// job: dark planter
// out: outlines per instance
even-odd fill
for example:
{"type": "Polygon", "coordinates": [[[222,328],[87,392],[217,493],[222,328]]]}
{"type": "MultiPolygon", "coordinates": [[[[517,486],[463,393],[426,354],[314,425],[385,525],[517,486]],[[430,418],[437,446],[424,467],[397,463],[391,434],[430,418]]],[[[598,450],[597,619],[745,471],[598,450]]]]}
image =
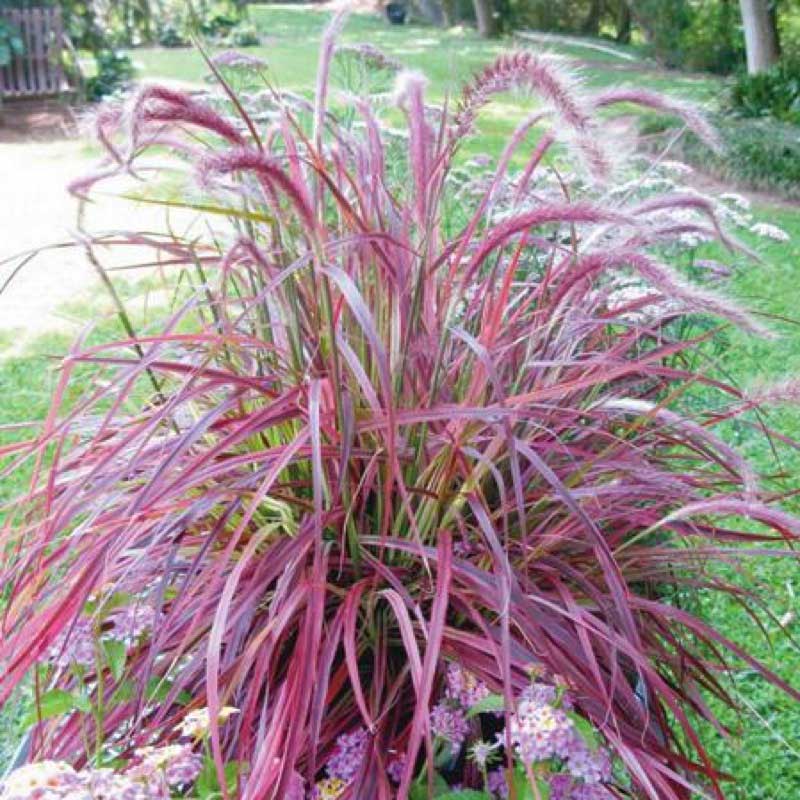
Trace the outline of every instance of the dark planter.
{"type": "Polygon", "coordinates": [[[406,4],[401,2],[391,2],[386,5],[385,10],[387,18],[392,24],[402,25],[406,22],[408,10],[406,4]]]}

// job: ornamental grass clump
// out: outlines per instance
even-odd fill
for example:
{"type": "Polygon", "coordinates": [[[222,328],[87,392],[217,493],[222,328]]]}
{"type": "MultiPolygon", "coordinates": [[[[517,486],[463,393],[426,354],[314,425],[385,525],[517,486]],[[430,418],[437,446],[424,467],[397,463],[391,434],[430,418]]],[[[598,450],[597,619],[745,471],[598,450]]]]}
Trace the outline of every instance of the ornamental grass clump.
{"type": "Polygon", "coordinates": [[[616,143],[605,140],[614,104],[639,102],[674,112],[714,147],[713,133],[694,110],[629,90],[590,96],[554,59],[531,52],[501,58],[441,108],[430,104],[421,74],[400,72],[391,109],[328,88],[338,20],[324,37],[314,107],[265,83],[274,112],[262,126],[224,81],[222,103],[151,86],[96,118],[106,162],[71,187],[78,196],[102,203],[97,187],[109,179],[153,180],[170,171],[195,173],[197,194],[179,202],[204,216],[189,234],[118,231],[83,242],[100,270],[98,245],[142,253],[175,285],[178,302],[158,328],[139,331],[120,307],[127,334],[119,341],[75,345],[62,364],[51,410],[36,439],[3,448],[9,471],[32,460],[35,479],[5,524],[0,703],[33,673],[38,700],[30,741],[30,758],[68,761],[77,770],[122,763],[147,746],[170,747],[203,709],[209,733],[193,751],[207,760],[203,784],[240,798],[422,798],[460,789],[463,797],[689,798],[694,786],[722,798],[721,779],[697,732],[697,720],[715,721],[706,698],[732,702],[724,678],[737,658],[797,698],[799,693],[674,600],[699,587],[730,593],[747,605],[758,602],[707,569],[799,536],[799,522],[775,506],[750,466],[712,430],[756,402],[692,368],[697,340],[676,338],[684,320],[710,315],[767,336],[767,327],[720,294],[691,284],[659,257],[669,243],[688,233],[730,241],[717,223],[713,204],[691,192],[641,198],[614,191],[616,143]],[[493,96],[513,88],[525,88],[542,101],[517,127],[481,192],[464,191],[461,151],[493,96]],[[718,400],[706,415],[688,417],[681,399],[696,385],[718,400]],[[90,365],[95,382],[68,406],[66,389],[90,365]],[[53,696],[73,701],[51,716],[53,696]]]}

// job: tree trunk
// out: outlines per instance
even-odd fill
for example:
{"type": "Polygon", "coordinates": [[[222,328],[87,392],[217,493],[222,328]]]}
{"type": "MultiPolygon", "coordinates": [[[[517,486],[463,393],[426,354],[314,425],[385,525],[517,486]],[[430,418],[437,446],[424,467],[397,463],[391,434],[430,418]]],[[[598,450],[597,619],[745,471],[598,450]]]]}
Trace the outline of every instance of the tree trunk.
{"type": "Polygon", "coordinates": [[[478,32],[481,37],[488,38],[496,35],[497,31],[497,27],[492,0],[474,0],[474,5],[478,32]]]}
{"type": "Polygon", "coordinates": [[[619,5],[616,20],[616,42],[623,44],[629,44],[631,40],[631,31],[632,27],[631,10],[627,0],[619,0],[619,5]]]}
{"type": "Polygon", "coordinates": [[[429,23],[438,26],[443,26],[445,19],[444,10],[442,4],[436,0],[418,0],[419,8],[422,15],[429,23]]]}
{"type": "Polygon", "coordinates": [[[771,12],[769,0],[740,0],[741,11],[745,37],[748,74],[755,74],[768,69],[778,61],[780,53],[778,35],[775,17],[771,12]]]}
{"type": "Polygon", "coordinates": [[[603,4],[602,0],[591,0],[589,12],[581,27],[581,31],[584,35],[599,36],[601,18],[603,9],[603,4]]]}
{"type": "Polygon", "coordinates": [[[778,10],[779,0],[769,0],[769,9],[770,23],[775,35],[775,39],[779,59],[783,52],[780,37],[778,23],[778,10]]]}
{"type": "Polygon", "coordinates": [[[458,17],[457,8],[455,0],[442,0],[443,23],[445,27],[450,27],[455,26],[458,22],[458,17]]]}

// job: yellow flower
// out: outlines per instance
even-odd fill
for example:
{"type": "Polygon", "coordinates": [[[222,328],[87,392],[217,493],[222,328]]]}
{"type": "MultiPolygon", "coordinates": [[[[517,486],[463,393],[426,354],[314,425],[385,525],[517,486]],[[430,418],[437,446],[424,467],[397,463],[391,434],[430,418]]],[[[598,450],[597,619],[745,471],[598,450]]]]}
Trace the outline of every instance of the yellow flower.
{"type": "MultiPolygon", "coordinates": [[[[201,738],[208,734],[210,727],[210,722],[208,708],[194,710],[187,715],[178,726],[181,735],[194,738],[201,738]]],[[[220,725],[223,724],[232,716],[239,713],[239,709],[229,706],[225,706],[220,709],[217,719],[220,725]]]]}
{"type": "Polygon", "coordinates": [[[145,760],[156,769],[160,769],[167,766],[184,751],[184,745],[169,745],[160,747],[151,747],[151,746],[140,748],[135,751],[136,755],[145,760]]]}
{"type": "Polygon", "coordinates": [[[316,800],[336,800],[343,792],[347,785],[341,778],[328,778],[317,783],[315,796],[316,800]]]}

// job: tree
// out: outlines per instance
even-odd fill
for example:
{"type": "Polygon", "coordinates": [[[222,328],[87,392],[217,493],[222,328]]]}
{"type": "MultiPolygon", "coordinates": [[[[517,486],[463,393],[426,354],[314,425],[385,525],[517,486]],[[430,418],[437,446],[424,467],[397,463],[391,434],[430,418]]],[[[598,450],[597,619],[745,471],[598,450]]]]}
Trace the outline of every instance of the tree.
{"type": "Polygon", "coordinates": [[[432,24],[439,26],[443,25],[446,20],[444,5],[436,0],[418,0],[417,4],[422,15],[426,20],[432,24]]]}
{"type": "Polygon", "coordinates": [[[620,43],[627,44],[631,42],[631,31],[632,27],[631,10],[627,0],[619,0],[616,17],[616,41],[620,43]]]}
{"type": "Polygon", "coordinates": [[[682,39],[685,31],[691,26],[694,8],[688,0],[628,0],[628,4],[632,16],[637,25],[642,31],[655,57],[664,65],[670,67],[679,67],[682,62],[682,39]]]}
{"type": "Polygon", "coordinates": [[[480,36],[487,38],[497,35],[497,22],[495,18],[492,0],[474,0],[474,5],[478,32],[480,36]]]}
{"type": "Polygon", "coordinates": [[[600,25],[604,9],[603,6],[603,0],[591,0],[588,13],[581,26],[581,34],[593,36],[598,36],[600,31],[600,25]]]}
{"type": "Polygon", "coordinates": [[[753,74],[767,70],[777,62],[780,55],[779,40],[775,13],[769,0],[740,0],[740,4],[745,38],[748,73],[753,74]]]}

